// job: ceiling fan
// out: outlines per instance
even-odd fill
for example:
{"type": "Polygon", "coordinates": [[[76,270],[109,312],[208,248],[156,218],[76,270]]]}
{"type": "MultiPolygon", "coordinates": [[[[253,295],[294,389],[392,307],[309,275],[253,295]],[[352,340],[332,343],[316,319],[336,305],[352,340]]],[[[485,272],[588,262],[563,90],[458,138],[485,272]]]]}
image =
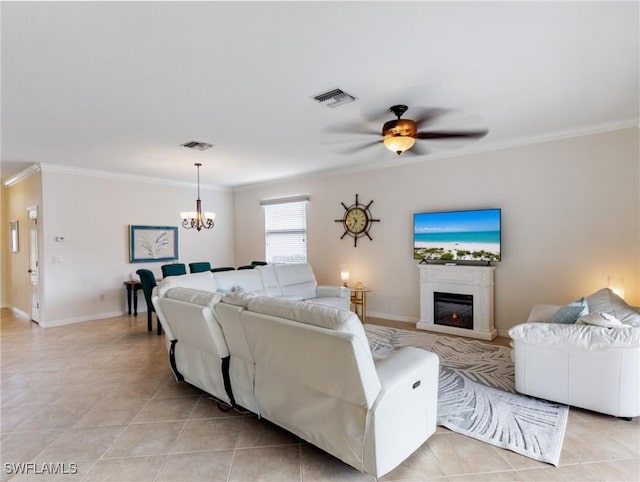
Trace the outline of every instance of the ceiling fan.
{"type": "MultiPolygon", "coordinates": [[[[402,115],[408,110],[408,106],[404,105],[394,105],[387,110],[397,116],[397,119],[388,121],[383,125],[381,133],[383,138],[352,149],[344,153],[354,153],[382,142],[386,148],[399,155],[413,148],[417,139],[425,140],[458,139],[475,139],[484,137],[489,130],[458,131],[433,131],[427,132],[418,130],[421,126],[430,122],[444,110],[440,109],[431,109],[415,119],[402,118],[402,115]]],[[[420,154],[419,149],[416,149],[416,154],[420,154]]],[[[367,132],[376,135],[380,134],[373,132],[367,132]]]]}

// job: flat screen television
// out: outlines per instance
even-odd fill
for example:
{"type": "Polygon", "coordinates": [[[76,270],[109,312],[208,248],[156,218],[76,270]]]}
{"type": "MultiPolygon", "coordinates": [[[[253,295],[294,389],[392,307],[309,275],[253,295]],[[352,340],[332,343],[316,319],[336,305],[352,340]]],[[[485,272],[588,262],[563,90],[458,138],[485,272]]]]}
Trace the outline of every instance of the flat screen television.
{"type": "Polygon", "coordinates": [[[458,211],[416,213],[414,217],[414,259],[427,260],[435,260],[449,262],[496,262],[501,260],[501,209],[482,209],[458,211]]]}

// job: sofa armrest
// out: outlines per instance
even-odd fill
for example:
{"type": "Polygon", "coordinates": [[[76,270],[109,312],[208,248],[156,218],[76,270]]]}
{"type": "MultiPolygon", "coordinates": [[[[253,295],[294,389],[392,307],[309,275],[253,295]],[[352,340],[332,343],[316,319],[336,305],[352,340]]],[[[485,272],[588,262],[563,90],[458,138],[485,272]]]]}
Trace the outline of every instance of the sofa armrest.
{"type": "Polygon", "coordinates": [[[381,390],[375,403],[370,412],[370,426],[365,454],[365,466],[368,472],[373,473],[380,477],[398,465],[426,441],[436,429],[439,359],[434,353],[415,347],[404,347],[386,358],[376,363],[376,368],[381,384],[381,390]]]}
{"type": "Polygon", "coordinates": [[[533,322],[539,322],[548,323],[552,322],[555,314],[562,305],[548,304],[537,304],[532,307],[527,320],[528,323],[533,322]]]}
{"type": "Polygon", "coordinates": [[[317,297],[338,297],[347,298],[350,296],[350,292],[349,288],[340,286],[336,286],[318,285],[316,289],[317,297]]]}
{"type": "Polygon", "coordinates": [[[508,333],[512,340],[512,346],[516,349],[521,345],[544,347],[568,351],[574,350],[585,351],[598,351],[611,349],[640,348],[640,328],[625,325],[615,328],[609,328],[584,324],[536,323],[525,323],[510,328],[508,333]]]}

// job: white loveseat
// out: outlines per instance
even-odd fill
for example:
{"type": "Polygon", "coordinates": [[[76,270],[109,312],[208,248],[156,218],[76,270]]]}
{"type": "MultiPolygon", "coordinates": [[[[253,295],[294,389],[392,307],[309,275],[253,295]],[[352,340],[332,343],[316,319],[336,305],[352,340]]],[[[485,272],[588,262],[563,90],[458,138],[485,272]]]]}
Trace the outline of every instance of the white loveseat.
{"type": "Polygon", "coordinates": [[[532,309],[527,323],[518,325],[508,330],[512,340],[516,390],[521,393],[619,417],[634,417],[640,415],[640,312],[630,306],[608,289],[603,289],[577,302],[566,305],[536,305],[532,309]],[[580,315],[575,323],[567,323],[566,315],[571,313],[572,308],[581,304],[585,308],[573,316],[580,315]]]}
{"type": "Polygon", "coordinates": [[[179,376],[228,403],[243,407],[299,436],[361,471],[380,477],[398,466],[435,432],[439,360],[435,354],[413,347],[406,347],[381,361],[374,363],[364,329],[358,317],[350,311],[320,304],[237,291],[222,296],[218,293],[181,287],[156,291],[153,301],[167,337],[172,366],[179,376]]]}

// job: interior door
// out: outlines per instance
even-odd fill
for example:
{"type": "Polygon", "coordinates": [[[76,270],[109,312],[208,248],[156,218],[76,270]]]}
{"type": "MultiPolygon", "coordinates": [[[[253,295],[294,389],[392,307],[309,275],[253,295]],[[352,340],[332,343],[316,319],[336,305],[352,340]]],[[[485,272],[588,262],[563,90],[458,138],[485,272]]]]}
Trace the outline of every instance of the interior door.
{"type": "Polygon", "coordinates": [[[28,208],[29,228],[29,269],[28,269],[30,284],[31,314],[31,319],[37,323],[39,322],[40,318],[39,287],[39,259],[38,255],[39,251],[38,241],[38,218],[37,207],[28,208]]]}

